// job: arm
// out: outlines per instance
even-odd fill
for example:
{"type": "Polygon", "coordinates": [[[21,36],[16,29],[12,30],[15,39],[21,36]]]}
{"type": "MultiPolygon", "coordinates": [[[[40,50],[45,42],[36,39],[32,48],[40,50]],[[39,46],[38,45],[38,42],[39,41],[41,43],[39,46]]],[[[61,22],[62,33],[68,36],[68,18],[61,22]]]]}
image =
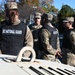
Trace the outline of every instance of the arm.
{"type": "MultiPolygon", "coordinates": [[[[33,37],[31,32],[28,26],[27,25],[27,29],[25,37],[25,45],[28,46],[32,47],[33,49],[33,37]]],[[[32,54],[31,53],[30,51],[26,51],[25,53],[24,51],[24,57],[28,57],[32,54]]]]}
{"type": "Polygon", "coordinates": [[[72,32],[71,30],[70,35],[69,37],[72,44],[72,47],[74,51],[75,49],[75,32],[73,30],[72,32]]]}
{"type": "Polygon", "coordinates": [[[27,40],[25,42],[26,46],[31,46],[33,49],[33,37],[31,32],[28,26],[27,25],[27,30],[25,38],[27,40]]]}
{"type": "MultiPolygon", "coordinates": [[[[61,51],[61,49],[60,49],[59,32],[58,32],[58,36],[57,36],[57,50],[61,51]]],[[[58,30],[57,30],[58,31],[58,30]]]]}
{"type": "Polygon", "coordinates": [[[55,54],[56,52],[56,51],[51,45],[49,42],[50,40],[49,39],[51,35],[47,29],[42,29],[40,33],[40,36],[41,42],[45,50],[46,50],[51,54],[55,54]]]}

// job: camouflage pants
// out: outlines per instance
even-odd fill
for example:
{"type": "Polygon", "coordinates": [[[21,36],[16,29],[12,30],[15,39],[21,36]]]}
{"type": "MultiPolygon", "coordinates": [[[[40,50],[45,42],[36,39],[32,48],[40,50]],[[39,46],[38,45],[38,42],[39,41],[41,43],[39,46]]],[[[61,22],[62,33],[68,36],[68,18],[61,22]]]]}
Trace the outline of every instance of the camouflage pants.
{"type": "Polygon", "coordinates": [[[64,49],[63,48],[62,55],[62,63],[67,64],[73,66],[75,65],[75,54],[70,51],[72,50],[64,49]]]}

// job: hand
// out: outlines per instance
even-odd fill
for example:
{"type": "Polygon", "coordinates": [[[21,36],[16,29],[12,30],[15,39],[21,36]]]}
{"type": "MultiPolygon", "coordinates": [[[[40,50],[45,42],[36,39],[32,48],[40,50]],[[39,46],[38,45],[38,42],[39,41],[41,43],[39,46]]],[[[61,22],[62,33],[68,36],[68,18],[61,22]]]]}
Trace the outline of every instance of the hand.
{"type": "Polygon", "coordinates": [[[60,50],[59,52],[57,49],[55,56],[55,57],[59,57],[58,56],[62,58],[62,54],[60,50]]]}

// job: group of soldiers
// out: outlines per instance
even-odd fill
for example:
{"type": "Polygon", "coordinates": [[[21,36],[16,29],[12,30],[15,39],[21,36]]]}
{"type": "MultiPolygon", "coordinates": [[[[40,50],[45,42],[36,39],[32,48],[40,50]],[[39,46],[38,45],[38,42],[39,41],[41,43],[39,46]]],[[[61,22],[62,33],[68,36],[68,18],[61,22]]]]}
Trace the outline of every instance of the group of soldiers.
{"type": "MultiPolygon", "coordinates": [[[[0,27],[0,36],[1,46],[1,50],[2,54],[18,55],[18,54],[22,47],[26,46],[30,46],[31,47],[35,50],[36,54],[36,58],[39,59],[43,59],[53,61],[58,61],[58,57],[61,57],[62,59],[62,63],[67,64],[74,66],[75,66],[75,50],[74,52],[75,46],[75,31],[72,26],[73,22],[74,22],[74,18],[72,17],[67,17],[67,18],[63,20],[63,24],[65,28],[65,32],[64,33],[66,34],[64,34],[62,50],[60,48],[59,34],[58,29],[53,26],[52,23],[53,16],[51,14],[45,13],[42,14],[38,12],[35,12],[34,16],[34,20],[35,22],[33,24],[29,25],[29,27],[22,22],[19,18],[19,14],[17,4],[14,2],[7,2],[9,3],[5,4],[6,17],[5,21],[1,22],[0,27]]],[[[23,54],[25,55],[23,56],[30,57],[31,53],[32,52],[27,51],[23,54]]]]}

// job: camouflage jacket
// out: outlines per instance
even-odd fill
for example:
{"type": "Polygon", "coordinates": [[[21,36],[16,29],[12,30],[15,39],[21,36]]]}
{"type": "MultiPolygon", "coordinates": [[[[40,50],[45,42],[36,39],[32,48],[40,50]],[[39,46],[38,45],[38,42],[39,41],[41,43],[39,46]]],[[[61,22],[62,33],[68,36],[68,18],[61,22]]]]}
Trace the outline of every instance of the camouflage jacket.
{"type": "MultiPolygon", "coordinates": [[[[50,38],[52,35],[51,35],[51,32],[44,28],[40,31],[40,38],[44,48],[48,53],[52,55],[55,55],[56,51],[59,50],[60,51],[60,43],[59,43],[59,37],[57,36],[56,41],[54,41],[55,40],[55,37],[52,37],[52,40],[50,38]],[[52,45],[52,43],[54,45],[55,44],[56,45],[57,49],[54,48],[52,45]],[[53,39],[54,39],[54,40],[53,39]],[[55,43],[56,43],[56,44],[55,43]]],[[[51,23],[48,23],[49,26],[51,27],[50,31],[51,29],[54,28],[54,27],[51,25],[51,23]]],[[[59,31],[56,28],[57,32],[59,31]]],[[[58,34],[59,35],[59,33],[58,34]]]]}

